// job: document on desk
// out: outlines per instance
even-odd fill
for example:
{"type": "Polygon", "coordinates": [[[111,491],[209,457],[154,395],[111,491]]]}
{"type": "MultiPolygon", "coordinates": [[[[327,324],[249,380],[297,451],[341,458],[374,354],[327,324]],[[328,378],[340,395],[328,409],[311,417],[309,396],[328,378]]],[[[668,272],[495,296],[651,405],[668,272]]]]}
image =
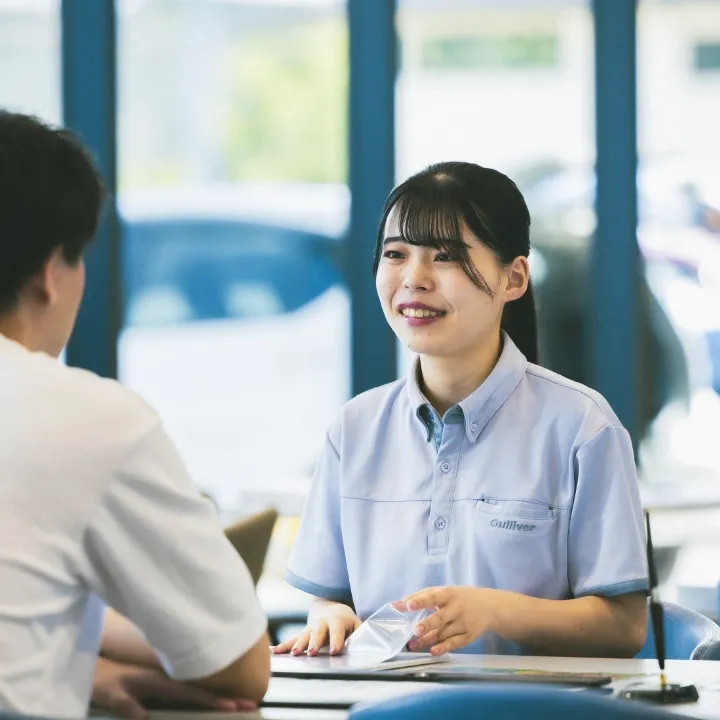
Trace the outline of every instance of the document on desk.
{"type": "Polygon", "coordinates": [[[271,659],[271,667],[273,675],[278,676],[319,675],[372,672],[401,669],[418,666],[429,665],[434,665],[448,661],[449,657],[435,657],[425,653],[417,653],[403,652],[387,660],[372,653],[345,654],[334,656],[324,653],[314,657],[307,656],[273,655],[271,659]]]}
{"type": "Polygon", "coordinates": [[[347,709],[358,703],[377,701],[425,691],[443,686],[430,683],[404,682],[388,682],[365,680],[320,680],[309,677],[298,679],[275,677],[271,679],[268,692],[262,703],[263,707],[324,708],[347,709]]]}

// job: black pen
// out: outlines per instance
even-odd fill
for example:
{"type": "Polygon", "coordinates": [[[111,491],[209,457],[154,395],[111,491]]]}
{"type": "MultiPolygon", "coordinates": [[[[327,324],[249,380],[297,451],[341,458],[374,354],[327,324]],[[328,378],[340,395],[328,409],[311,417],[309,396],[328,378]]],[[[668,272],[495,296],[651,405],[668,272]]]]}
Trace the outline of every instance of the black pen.
{"type": "Polygon", "coordinates": [[[661,690],[665,690],[667,683],[665,672],[665,647],[664,624],[664,612],[663,607],[657,598],[658,578],[655,563],[651,534],[649,514],[646,510],[645,515],[646,522],[647,552],[650,592],[650,609],[655,651],[661,672],[660,678],[661,690]]]}

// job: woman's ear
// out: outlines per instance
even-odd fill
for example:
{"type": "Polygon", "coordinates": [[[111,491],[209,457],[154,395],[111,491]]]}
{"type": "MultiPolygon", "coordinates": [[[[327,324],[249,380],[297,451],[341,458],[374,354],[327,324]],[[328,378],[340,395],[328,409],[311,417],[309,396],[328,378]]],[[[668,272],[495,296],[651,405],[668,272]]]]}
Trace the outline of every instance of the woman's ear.
{"type": "Polygon", "coordinates": [[[527,290],[530,280],[530,271],[528,258],[524,256],[518,256],[507,266],[506,275],[505,301],[510,302],[518,299],[524,295],[527,290]]]}

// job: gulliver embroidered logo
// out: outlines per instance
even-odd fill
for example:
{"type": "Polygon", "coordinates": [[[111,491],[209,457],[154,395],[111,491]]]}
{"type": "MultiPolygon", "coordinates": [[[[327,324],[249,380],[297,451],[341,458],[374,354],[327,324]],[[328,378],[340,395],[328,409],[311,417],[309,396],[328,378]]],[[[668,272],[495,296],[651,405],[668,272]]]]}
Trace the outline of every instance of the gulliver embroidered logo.
{"type": "Polygon", "coordinates": [[[514,520],[501,521],[497,519],[493,519],[490,524],[492,527],[514,531],[523,532],[533,532],[537,525],[519,523],[514,520]]]}

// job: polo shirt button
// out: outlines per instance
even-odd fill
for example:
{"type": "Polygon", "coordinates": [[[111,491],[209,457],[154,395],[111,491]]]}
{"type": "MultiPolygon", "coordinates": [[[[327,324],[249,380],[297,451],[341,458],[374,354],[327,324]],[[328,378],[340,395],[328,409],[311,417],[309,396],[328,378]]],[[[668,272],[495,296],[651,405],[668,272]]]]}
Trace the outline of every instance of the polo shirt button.
{"type": "Polygon", "coordinates": [[[436,519],[434,525],[437,530],[442,530],[446,527],[447,523],[447,520],[442,516],[441,516],[436,519]]]}
{"type": "Polygon", "coordinates": [[[472,423],[470,427],[472,434],[474,435],[476,434],[478,430],[478,426],[477,423],[472,423]]]}
{"type": "Polygon", "coordinates": [[[450,463],[446,461],[441,464],[441,469],[444,473],[448,473],[451,471],[452,467],[451,463],[450,463]]]}

